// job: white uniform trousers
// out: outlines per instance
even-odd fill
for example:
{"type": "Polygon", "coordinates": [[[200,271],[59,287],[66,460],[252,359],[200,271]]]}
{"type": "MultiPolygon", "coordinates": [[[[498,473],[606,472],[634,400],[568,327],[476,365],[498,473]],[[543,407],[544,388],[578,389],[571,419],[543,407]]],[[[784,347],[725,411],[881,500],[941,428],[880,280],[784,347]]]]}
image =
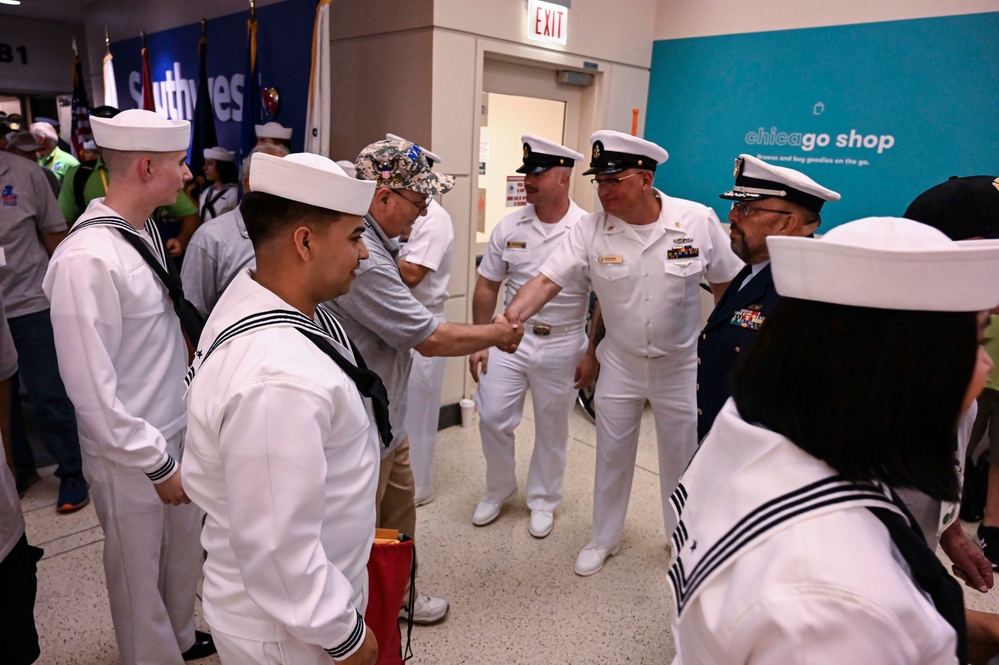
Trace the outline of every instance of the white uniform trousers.
{"type": "Polygon", "coordinates": [[[259,642],[236,637],[213,628],[212,634],[222,665],[330,665],[334,662],[325,650],[316,645],[309,644],[290,638],[286,641],[276,642],[259,642]]]}
{"type": "Polygon", "coordinates": [[[650,402],[656,427],[661,498],[667,540],[676,526],[676,518],[669,504],[669,498],[696,449],[696,360],[695,349],[680,354],[651,358],[618,351],[606,339],[596,350],[601,367],[594,398],[596,413],[596,461],[592,526],[592,540],[596,547],[606,549],[615,547],[621,539],[634,476],[640,424],[646,400],[650,402]]]}
{"type": "Polygon", "coordinates": [[[517,488],[515,468],[515,431],[521,420],[527,388],[531,388],[535,425],[534,448],[529,469],[526,490],[526,504],[530,509],[553,511],[561,502],[563,495],[563,480],[567,455],[568,417],[577,391],[573,387],[575,369],[587,345],[585,333],[581,330],[577,333],[543,337],[526,334],[513,355],[490,348],[487,372],[481,376],[475,399],[480,417],[479,429],[486,465],[486,501],[500,503],[517,488]]]}
{"type": "MultiPolygon", "coordinates": [[[[111,613],[122,665],[183,665],[181,653],[191,647],[195,640],[194,612],[198,581],[201,573],[200,510],[193,504],[174,506],[163,504],[147,476],[139,470],[117,464],[101,456],[94,456],[84,452],[84,471],[90,483],[96,511],[105,534],[103,558],[111,613]]],[[[168,441],[168,453],[178,460],[182,433],[168,441]]]]}
{"type": "MultiPolygon", "coordinates": [[[[412,354],[412,364],[407,393],[407,410],[405,420],[406,432],[410,442],[410,461],[414,478],[416,500],[427,498],[434,494],[434,462],[435,446],[438,430],[441,397],[446,361],[444,357],[427,358],[413,349],[412,354]]],[[[443,322],[443,313],[437,316],[439,322],[443,322]]]]}

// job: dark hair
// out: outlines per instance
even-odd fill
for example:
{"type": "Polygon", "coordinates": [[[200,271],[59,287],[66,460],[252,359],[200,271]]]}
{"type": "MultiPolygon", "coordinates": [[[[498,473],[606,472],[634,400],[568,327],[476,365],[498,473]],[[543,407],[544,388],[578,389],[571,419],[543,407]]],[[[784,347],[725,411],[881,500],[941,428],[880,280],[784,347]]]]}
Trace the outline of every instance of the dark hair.
{"type": "Polygon", "coordinates": [[[222,161],[216,161],[215,167],[219,177],[219,182],[226,184],[238,183],[239,179],[238,169],[234,162],[222,161]]]}
{"type": "Polygon", "coordinates": [[[783,435],[800,448],[831,465],[841,476],[851,480],[881,479],[894,487],[913,487],[938,500],[956,501],[959,497],[955,465],[956,428],[962,403],[972,377],[977,353],[977,314],[873,309],[783,298],[760,331],[759,339],[735,367],[732,378],[732,396],[743,419],[783,435]]]}
{"type": "Polygon", "coordinates": [[[244,195],[239,206],[249,237],[254,248],[278,236],[284,231],[303,225],[323,226],[340,220],[341,213],[261,192],[251,191],[244,195]]]}

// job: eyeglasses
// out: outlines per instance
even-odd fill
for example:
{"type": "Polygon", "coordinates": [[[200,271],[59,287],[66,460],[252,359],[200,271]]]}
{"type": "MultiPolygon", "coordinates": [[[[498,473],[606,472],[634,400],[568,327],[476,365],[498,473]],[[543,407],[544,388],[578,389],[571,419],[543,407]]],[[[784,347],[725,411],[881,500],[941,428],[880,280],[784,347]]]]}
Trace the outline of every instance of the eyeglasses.
{"type": "Polygon", "coordinates": [[[731,208],[734,211],[741,217],[745,218],[759,212],[768,212],[780,214],[793,214],[789,211],[780,210],[755,206],[754,206],[746,202],[733,202],[731,208]]]}
{"type": "Polygon", "coordinates": [[[609,178],[598,180],[595,178],[590,179],[594,189],[599,190],[601,186],[612,188],[616,188],[622,181],[641,174],[641,171],[619,178],[609,178]]]}
{"type": "Polygon", "coordinates": [[[428,198],[425,198],[422,204],[416,202],[402,194],[397,189],[389,188],[389,191],[397,195],[405,200],[418,209],[418,216],[421,216],[425,214],[429,206],[428,198]]]}

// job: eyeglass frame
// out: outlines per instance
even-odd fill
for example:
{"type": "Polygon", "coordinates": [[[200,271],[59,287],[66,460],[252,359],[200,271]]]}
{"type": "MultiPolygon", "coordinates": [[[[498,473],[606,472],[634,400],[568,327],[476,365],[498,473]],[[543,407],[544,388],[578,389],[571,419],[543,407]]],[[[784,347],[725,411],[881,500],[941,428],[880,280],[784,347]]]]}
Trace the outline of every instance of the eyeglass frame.
{"type": "Polygon", "coordinates": [[[637,171],[629,175],[619,178],[609,178],[602,180],[597,180],[595,177],[590,179],[591,182],[595,190],[599,190],[600,185],[605,184],[615,189],[622,181],[638,175],[641,175],[642,171],[637,171]]]}
{"type": "Polygon", "coordinates": [[[418,216],[422,216],[426,214],[429,207],[429,195],[423,199],[424,202],[422,206],[409,198],[403,195],[395,188],[388,188],[390,192],[394,193],[408,202],[418,209],[418,216]]]}
{"type": "Polygon", "coordinates": [[[748,201],[732,201],[731,210],[735,211],[740,218],[745,218],[751,216],[757,212],[768,212],[789,215],[794,213],[790,211],[780,210],[751,205],[748,201]],[[748,214],[744,211],[749,211],[748,214]]]}

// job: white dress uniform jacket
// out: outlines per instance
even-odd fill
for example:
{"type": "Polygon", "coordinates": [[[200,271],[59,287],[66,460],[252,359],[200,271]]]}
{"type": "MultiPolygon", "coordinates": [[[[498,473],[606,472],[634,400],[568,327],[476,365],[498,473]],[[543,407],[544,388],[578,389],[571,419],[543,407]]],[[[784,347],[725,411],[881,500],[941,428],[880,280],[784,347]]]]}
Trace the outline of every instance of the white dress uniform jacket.
{"type": "MultiPolygon", "coordinates": [[[[535,418],[534,447],[526,487],[526,504],[533,510],[553,511],[561,503],[568,433],[568,414],[574,401],[574,370],[587,345],[584,326],[589,299],[589,287],[582,279],[567,286],[526,323],[526,334],[516,352],[509,354],[490,348],[487,372],[481,376],[475,397],[480,417],[480,433],[487,466],[486,501],[500,503],[516,489],[514,431],[521,421],[526,389],[531,387],[535,418]],[[548,330],[548,335],[535,334],[548,330]]],[[[493,231],[478,270],[479,274],[494,282],[504,282],[504,305],[508,305],[522,285],[537,275],[542,265],[586,212],[571,200],[566,214],[556,224],[545,224],[538,219],[534,206],[529,204],[503,218],[493,231]]]]}
{"type": "Polygon", "coordinates": [[[185,416],[183,379],[188,353],[179,322],[166,288],[141,256],[122,236],[120,229],[137,234],[162,261],[166,254],[158,233],[150,221],[140,232],[132,228],[100,199],[95,199],[54,253],[42,286],[51,303],[51,314],[61,376],[76,411],[84,469],[92,486],[95,508],[105,533],[104,564],[112,616],[121,659],[124,664],[182,664],[181,653],[194,643],[194,609],[200,565],[199,512],[195,505],[164,506],[151,483],[163,482],[177,472],[185,416]]]}
{"type": "Polygon", "coordinates": [[[621,539],[634,471],[640,420],[645,401],[650,401],[656,424],[661,490],[666,534],[672,533],[675,522],[667,501],[696,446],[696,338],[700,316],[700,282],[703,276],[711,283],[729,282],[744,265],[731,251],[730,241],[713,210],[700,204],[675,198],[653,190],[661,203],[661,212],[645,239],[629,224],[601,210],[583,217],[543,265],[540,272],[565,289],[579,280],[590,283],[601,305],[607,335],[596,351],[602,367],[595,395],[597,415],[597,452],[592,539],[597,548],[612,549],[621,539]]]}
{"type": "MultiPolygon", "coordinates": [[[[412,349],[412,362],[407,391],[406,429],[410,443],[410,459],[415,483],[415,499],[418,504],[434,496],[434,455],[441,402],[441,395],[447,357],[426,357],[412,349]]],[[[412,291],[413,296],[433,314],[438,323],[445,321],[444,305],[449,296],[447,288],[450,280],[454,250],[454,230],[451,217],[436,200],[431,199],[426,215],[417,217],[407,242],[400,246],[399,259],[425,267],[430,270],[412,291]]]]}
{"type": "MultiPolygon", "coordinates": [[[[247,269],[234,278],[208,320],[192,371],[188,395],[189,425],[183,481],[188,494],[207,514],[201,541],[208,555],[204,567],[204,616],[213,629],[240,639],[261,642],[301,642],[315,646],[342,660],[363,643],[367,584],[366,566],[374,535],[376,482],[380,455],[376,429],[355,384],[330,358],[294,326],[311,325],[313,333],[330,336],[272,292],[255,283],[247,269]],[[251,315],[259,316],[238,335],[223,334],[227,328],[251,315]]],[[[340,331],[330,341],[350,360],[354,357],[341,342],[347,337],[340,331]]]]}
{"type": "Polygon", "coordinates": [[[882,523],[866,506],[893,508],[881,487],[871,483],[869,493],[794,516],[794,512],[813,505],[809,498],[818,488],[827,492],[822,501],[830,500],[829,488],[839,488],[845,498],[850,491],[830,467],[778,434],[742,421],[733,400],[729,399],[681,480],[673,499],[682,519],[673,539],[676,553],[670,573],[676,607],[673,626],[678,651],[673,665],[730,664],[778,665],[790,662],[837,665],[855,663],[944,665],[956,663],[956,634],[910,577],[909,570],[882,523]],[[755,525],[756,508],[770,501],[769,529],[740,549],[737,544],[755,525]]]}

